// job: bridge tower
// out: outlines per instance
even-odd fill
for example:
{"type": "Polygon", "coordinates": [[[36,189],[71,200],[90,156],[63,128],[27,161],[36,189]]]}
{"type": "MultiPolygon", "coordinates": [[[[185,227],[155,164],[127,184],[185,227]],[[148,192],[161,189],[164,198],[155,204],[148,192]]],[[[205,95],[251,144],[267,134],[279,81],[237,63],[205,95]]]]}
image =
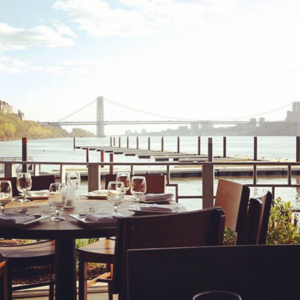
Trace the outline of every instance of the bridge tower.
{"type": "Polygon", "coordinates": [[[103,137],[105,136],[104,127],[104,107],[103,98],[102,96],[97,98],[97,136],[99,137],[103,137]]]}

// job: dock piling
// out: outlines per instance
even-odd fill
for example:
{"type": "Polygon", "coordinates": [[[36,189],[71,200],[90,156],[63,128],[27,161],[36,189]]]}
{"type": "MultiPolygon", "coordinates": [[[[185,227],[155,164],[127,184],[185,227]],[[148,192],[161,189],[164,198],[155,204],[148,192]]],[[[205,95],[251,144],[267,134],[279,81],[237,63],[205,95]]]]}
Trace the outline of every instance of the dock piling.
{"type": "MultiPolygon", "coordinates": [[[[28,141],[27,137],[23,137],[22,140],[22,161],[27,161],[28,159],[28,141]]],[[[28,168],[27,164],[22,164],[22,172],[28,172],[28,168]]]]}

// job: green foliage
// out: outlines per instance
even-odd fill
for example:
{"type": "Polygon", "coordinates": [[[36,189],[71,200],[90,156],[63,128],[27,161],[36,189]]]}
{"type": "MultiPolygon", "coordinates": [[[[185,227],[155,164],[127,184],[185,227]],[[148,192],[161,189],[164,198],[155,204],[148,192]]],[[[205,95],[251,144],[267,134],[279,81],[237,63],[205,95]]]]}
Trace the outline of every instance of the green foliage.
{"type": "Polygon", "coordinates": [[[224,231],[224,237],[223,244],[226,245],[235,245],[236,243],[237,233],[228,227],[225,226],[224,231]]]}
{"type": "Polygon", "coordinates": [[[82,137],[80,136],[89,137],[94,136],[93,134],[85,130],[76,128],[70,134],[65,130],[57,127],[51,126],[40,126],[37,122],[31,121],[24,121],[19,118],[14,114],[9,114],[7,115],[0,111],[0,140],[13,140],[18,139],[23,137],[27,137],[30,139],[41,139],[50,138],[69,137],[67,136],[76,137],[82,137]]]}
{"type": "Polygon", "coordinates": [[[72,128],[72,131],[69,135],[69,136],[74,137],[91,137],[96,136],[91,132],[89,132],[80,128],[74,128],[73,130],[72,128]]]}
{"type": "Polygon", "coordinates": [[[279,197],[273,201],[270,214],[269,223],[269,228],[267,236],[266,244],[300,244],[300,230],[299,226],[294,224],[295,218],[297,214],[293,214],[293,210],[291,202],[285,202],[279,197]]]}

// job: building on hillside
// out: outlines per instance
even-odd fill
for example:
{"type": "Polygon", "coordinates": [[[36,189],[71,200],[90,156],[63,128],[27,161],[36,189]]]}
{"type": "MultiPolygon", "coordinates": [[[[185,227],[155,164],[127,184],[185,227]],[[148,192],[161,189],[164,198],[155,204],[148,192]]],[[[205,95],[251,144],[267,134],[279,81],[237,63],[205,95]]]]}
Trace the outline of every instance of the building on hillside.
{"type": "Polygon", "coordinates": [[[7,102],[0,100],[0,111],[3,111],[5,115],[6,114],[12,114],[13,112],[13,107],[8,104],[7,102]]]}
{"type": "Polygon", "coordinates": [[[19,110],[18,109],[18,114],[17,115],[19,119],[24,120],[24,113],[19,110]]]}

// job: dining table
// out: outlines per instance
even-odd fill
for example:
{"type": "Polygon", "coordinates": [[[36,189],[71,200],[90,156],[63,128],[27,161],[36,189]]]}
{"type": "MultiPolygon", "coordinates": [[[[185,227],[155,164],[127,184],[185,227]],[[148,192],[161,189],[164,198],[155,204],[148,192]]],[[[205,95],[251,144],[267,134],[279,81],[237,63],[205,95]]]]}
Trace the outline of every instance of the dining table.
{"type": "MultiPolygon", "coordinates": [[[[83,222],[80,218],[76,219],[71,216],[84,216],[90,212],[113,212],[113,207],[106,199],[89,199],[85,197],[80,197],[76,202],[75,208],[61,209],[61,215],[65,217],[64,221],[55,222],[50,220],[50,216],[55,215],[55,209],[51,207],[46,199],[37,199],[27,202],[23,202],[11,201],[5,208],[5,212],[15,212],[19,213],[23,208],[27,209],[26,215],[31,215],[36,214],[47,217],[36,222],[29,224],[17,226],[6,226],[0,225],[0,237],[11,239],[55,240],[55,277],[56,285],[55,294],[57,300],[73,300],[77,299],[76,282],[76,248],[75,243],[77,239],[109,237],[116,236],[116,227],[117,221],[114,217],[110,222],[89,223],[83,222]]],[[[122,216],[131,216],[136,213],[130,210],[130,205],[134,204],[132,196],[126,196],[124,202],[119,206],[118,211],[122,216]]]]}

